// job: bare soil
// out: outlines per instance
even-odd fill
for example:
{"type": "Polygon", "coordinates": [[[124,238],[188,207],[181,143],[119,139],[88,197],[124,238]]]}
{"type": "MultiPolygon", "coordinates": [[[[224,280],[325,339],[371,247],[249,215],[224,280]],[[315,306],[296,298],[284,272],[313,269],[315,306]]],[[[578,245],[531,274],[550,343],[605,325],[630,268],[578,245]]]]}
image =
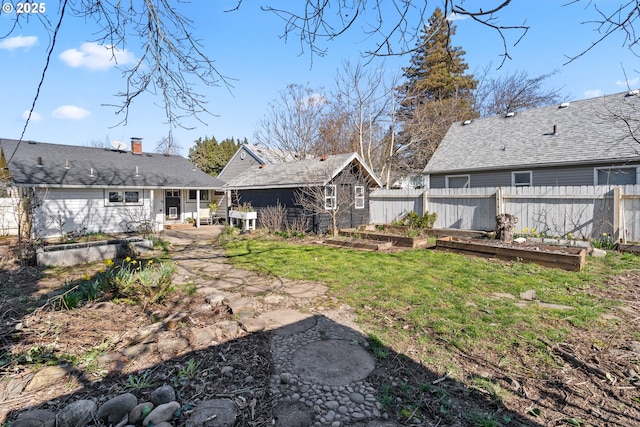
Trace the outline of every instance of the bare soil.
{"type": "MultiPolygon", "coordinates": [[[[422,361],[412,359],[417,347],[397,348],[389,357],[377,359],[377,368],[368,380],[385,396],[390,395],[385,407],[399,425],[516,426],[640,426],[640,271],[631,271],[614,279],[607,286],[594,288],[598,295],[618,302],[618,306],[602,322],[610,326],[589,330],[573,329],[568,340],[560,347],[522,345],[508,349],[501,355],[467,352],[451,348],[451,358],[459,365],[464,377],[461,382],[435,377],[422,361]],[[530,355],[542,352],[548,354],[552,364],[542,366],[530,355]],[[491,414],[494,423],[482,423],[472,416],[474,412],[491,414]],[[420,424],[405,410],[408,406],[423,416],[420,424]],[[492,389],[481,387],[483,379],[495,385],[492,389]]],[[[99,396],[113,396],[133,388],[141,395],[153,390],[140,382],[143,378],[154,384],[170,383],[175,387],[180,400],[186,403],[216,396],[234,398],[239,409],[238,426],[270,426],[274,424],[274,402],[268,392],[269,379],[273,372],[267,333],[250,334],[212,348],[167,361],[155,355],[137,360],[134,366],[111,361],[110,373],[104,376],[90,359],[89,354],[122,342],[128,331],[151,323],[155,318],[201,304],[199,297],[176,292],[162,305],[145,307],[104,302],[91,304],[71,311],[54,311],[45,304],[66,281],[93,274],[100,266],[63,269],[51,274],[34,267],[20,267],[14,262],[8,245],[0,245],[0,372],[4,381],[23,377],[44,364],[74,361],[78,374],[74,381],[56,388],[36,391],[8,399],[0,393],[0,424],[12,419],[20,412],[29,407],[56,410],[75,400],[99,396]],[[195,378],[183,375],[191,360],[199,367],[195,378]],[[225,377],[220,371],[221,366],[233,366],[236,375],[225,377]],[[252,378],[249,391],[246,380],[252,378]]],[[[192,312],[193,323],[210,324],[230,317],[226,311],[192,312]]],[[[380,313],[380,317],[401,327],[404,321],[392,313],[380,313]]]]}

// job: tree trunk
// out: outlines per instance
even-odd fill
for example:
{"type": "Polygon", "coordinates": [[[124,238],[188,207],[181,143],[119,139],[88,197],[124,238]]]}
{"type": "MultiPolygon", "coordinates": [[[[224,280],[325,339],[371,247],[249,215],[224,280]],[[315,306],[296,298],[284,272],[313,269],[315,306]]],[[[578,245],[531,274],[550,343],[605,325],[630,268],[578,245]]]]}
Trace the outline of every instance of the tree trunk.
{"type": "Polygon", "coordinates": [[[500,214],[496,216],[497,226],[496,236],[499,240],[504,241],[511,242],[515,231],[515,227],[518,221],[518,217],[510,214],[500,214]]]}

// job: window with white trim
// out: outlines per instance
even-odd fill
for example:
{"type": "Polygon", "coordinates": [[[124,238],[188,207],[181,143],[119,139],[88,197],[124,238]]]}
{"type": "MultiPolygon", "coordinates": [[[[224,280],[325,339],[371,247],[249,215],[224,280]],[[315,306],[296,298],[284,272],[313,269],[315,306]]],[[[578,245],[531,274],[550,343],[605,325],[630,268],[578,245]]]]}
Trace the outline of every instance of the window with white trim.
{"type": "Polygon", "coordinates": [[[120,205],[142,205],[142,201],[141,192],[138,190],[105,190],[105,205],[109,206],[120,205]]]}
{"type": "MultiPolygon", "coordinates": [[[[209,201],[209,190],[200,190],[200,201],[209,201]]],[[[197,196],[197,190],[189,190],[188,200],[191,201],[195,201],[197,196]]]]}
{"type": "Polygon", "coordinates": [[[179,190],[166,190],[165,195],[166,197],[171,198],[175,198],[180,197],[179,192],[179,190]]]}
{"type": "Polygon", "coordinates": [[[326,210],[332,210],[336,209],[337,205],[337,190],[336,185],[324,185],[324,205],[326,210]]]}
{"type": "Polygon", "coordinates": [[[512,172],[512,186],[532,186],[532,171],[520,171],[518,172],[512,172]]]}
{"type": "Polygon", "coordinates": [[[597,168],[595,170],[596,185],[633,185],[638,184],[638,180],[639,168],[634,166],[635,167],[619,167],[597,168]]]}
{"type": "Polygon", "coordinates": [[[445,177],[445,182],[446,188],[470,188],[470,175],[452,175],[445,177]]]}
{"type": "Polygon", "coordinates": [[[365,195],[364,186],[355,186],[354,188],[355,202],[355,208],[358,209],[363,209],[365,206],[365,195]]]}

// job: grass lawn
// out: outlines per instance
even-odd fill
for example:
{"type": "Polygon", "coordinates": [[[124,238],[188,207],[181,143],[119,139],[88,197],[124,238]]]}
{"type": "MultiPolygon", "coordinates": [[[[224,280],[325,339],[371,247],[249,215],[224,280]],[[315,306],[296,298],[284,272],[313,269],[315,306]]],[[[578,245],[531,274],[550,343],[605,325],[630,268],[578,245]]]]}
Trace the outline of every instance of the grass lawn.
{"type": "Polygon", "coordinates": [[[619,302],[601,297],[593,290],[602,289],[616,275],[638,267],[638,257],[630,254],[609,254],[604,258],[589,258],[583,271],[571,272],[518,262],[506,262],[423,249],[389,253],[360,251],[294,243],[277,239],[249,237],[243,240],[232,240],[224,243],[227,255],[235,266],[290,279],[321,281],[329,286],[333,296],[355,308],[360,326],[374,338],[398,353],[409,353],[438,372],[449,372],[455,376],[457,368],[451,357],[451,350],[469,353],[483,353],[495,363],[513,364],[509,370],[529,370],[552,363],[539,338],[552,342],[564,341],[571,328],[589,329],[609,326],[601,320],[601,315],[614,307],[619,302]],[[572,307],[564,310],[543,308],[537,304],[520,304],[519,294],[528,290],[535,290],[538,301],[572,307]],[[509,349],[528,347],[528,364],[508,360],[509,349]]]}

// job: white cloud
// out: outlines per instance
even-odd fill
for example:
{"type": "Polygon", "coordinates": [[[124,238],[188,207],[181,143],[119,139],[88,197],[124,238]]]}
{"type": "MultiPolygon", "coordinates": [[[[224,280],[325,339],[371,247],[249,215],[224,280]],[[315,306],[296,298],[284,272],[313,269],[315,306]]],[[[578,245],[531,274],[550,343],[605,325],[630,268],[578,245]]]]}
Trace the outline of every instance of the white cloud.
{"type": "Polygon", "coordinates": [[[60,54],[60,58],[64,63],[73,68],[77,68],[81,67],[93,70],[106,70],[117,65],[127,65],[135,62],[135,56],[128,50],[121,50],[109,45],[103,45],[93,42],[82,43],[79,49],[70,49],[66,50],[60,54]]]}
{"type": "MultiPolygon", "coordinates": [[[[30,121],[37,122],[41,121],[42,120],[42,116],[38,113],[34,111],[34,112],[31,113],[30,121]]],[[[29,119],[29,110],[25,110],[22,115],[23,120],[27,120],[28,117],[29,119]]]]}
{"type": "Polygon", "coordinates": [[[52,116],[58,119],[62,119],[81,120],[91,115],[91,112],[83,108],[71,105],[65,105],[57,108],[52,112],[52,116]]]}
{"type": "Polygon", "coordinates": [[[637,86],[639,81],[640,81],[640,78],[636,78],[624,81],[620,80],[616,81],[616,85],[619,86],[623,87],[625,89],[630,88],[634,89],[633,88],[637,86]]]}
{"type": "Polygon", "coordinates": [[[603,91],[599,89],[592,89],[594,90],[589,90],[584,92],[583,95],[584,95],[586,99],[593,98],[595,98],[603,95],[603,91]]]}
{"type": "Polygon", "coordinates": [[[37,43],[38,39],[36,36],[16,36],[0,41],[0,49],[13,50],[19,48],[27,48],[33,46],[37,43]]]}

